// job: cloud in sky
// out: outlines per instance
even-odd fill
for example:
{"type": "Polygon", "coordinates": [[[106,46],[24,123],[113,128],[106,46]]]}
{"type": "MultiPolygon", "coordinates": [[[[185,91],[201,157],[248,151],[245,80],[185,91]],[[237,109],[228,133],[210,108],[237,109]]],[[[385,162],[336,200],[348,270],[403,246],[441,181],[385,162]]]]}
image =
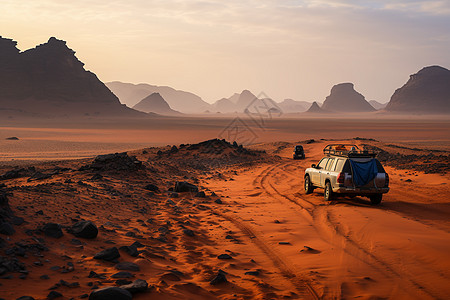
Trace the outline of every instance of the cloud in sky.
{"type": "Polygon", "coordinates": [[[68,41],[70,47],[77,51],[77,56],[104,81],[116,80],[167,85],[196,92],[206,100],[212,101],[246,88],[258,93],[262,91],[278,100],[289,98],[321,102],[335,83],[353,81],[356,88],[370,99],[388,101],[394,90],[406,81],[408,76],[426,65],[439,64],[448,68],[450,64],[450,1],[408,1],[278,0],[217,1],[145,0],[79,1],[56,0],[24,1],[4,0],[0,4],[0,34],[17,40],[22,51],[45,41],[52,35],[68,41]]]}

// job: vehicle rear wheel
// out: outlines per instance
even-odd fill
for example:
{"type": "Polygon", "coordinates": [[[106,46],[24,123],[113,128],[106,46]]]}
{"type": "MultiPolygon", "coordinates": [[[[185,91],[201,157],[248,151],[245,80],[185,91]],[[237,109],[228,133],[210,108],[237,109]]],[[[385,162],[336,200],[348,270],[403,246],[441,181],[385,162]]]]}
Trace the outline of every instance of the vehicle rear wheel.
{"type": "Polygon", "coordinates": [[[369,197],[370,200],[372,205],[376,205],[380,204],[380,203],[382,200],[382,194],[374,194],[369,197]]]}
{"type": "Polygon", "coordinates": [[[314,189],[310,180],[310,177],[307,175],[306,174],[304,181],[304,186],[306,194],[311,194],[314,190],[314,189]]]}
{"type": "Polygon", "coordinates": [[[324,194],[324,198],[327,202],[328,201],[332,200],[334,195],[333,194],[331,183],[328,181],[327,180],[325,187],[324,194]]]}

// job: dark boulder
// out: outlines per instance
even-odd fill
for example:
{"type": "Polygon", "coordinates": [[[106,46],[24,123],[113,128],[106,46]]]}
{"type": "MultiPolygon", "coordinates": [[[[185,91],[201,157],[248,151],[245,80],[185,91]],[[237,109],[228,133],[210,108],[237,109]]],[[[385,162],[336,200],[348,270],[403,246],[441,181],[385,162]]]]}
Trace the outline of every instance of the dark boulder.
{"type": "Polygon", "coordinates": [[[158,192],[159,190],[158,186],[157,186],[154,184],[147,184],[144,188],[144,189],[154,192],[158,192]]]}
{"type": "Polygon", "coordinates": [[[134,274],[131,273],[127,271],[122,271],[118,272],[112,275],[111,278],[113,278],[118,279],[118,278],[122,279],[126,278],[126,279],[134,277],[134,274]]]}
{"type": "Polygon", "coordinates": [[[55,238],[59,238],[63,236],[63,233],[60,225],[55,223],[48,223],[43,226],[42,230],[46,236],[52,237],[55,238]]]}
{"type": "Polygon", "coordinates": [[[50,291],[50,292],[47,297],[47,299],[51,300],[54,299],[60,298],[64,296],[60,293],[56,291],[50,291]]]}
{"type": "Polygon", "coordinates": [[[193,192],[197,193],[198,191],[198,187],[194,185],[184,181],[185,182],[176,182],[174,190],[176,192],[193,192]]]}
{"type": "Polygon", "coordinates": [[[136,264],[131,262],[122,262],[115,265],[115,268],[118,270],[137,271],[140,271],[140,269],[139,265],[136,264]]]}
{"type": "Polygon", "coordinates": [[[217,274],[210,282],[211,285],[217,285],[219,284],[228,282],[227,278],[226,277],[225,272],[221,270],[219,270],[217,274]]]}
{"type": "Polygon", "coordinates": [[[128,291],[133,294],[140,292],[145,292],[148,288],[148,284],[145,280],[139,279],[138,279],[133,282],[129,284],[120,286],[120,288],[124,289],[128,291]]]}
{"type": "Polygon", "coordinates": [[[120,257],[120,254],[117,248],[116,247],[112,247],[104,250],[98,253],[94,256],[94,259],[98,259],[108,261],[114,262],[115,261],[120,257]]]}
{"type": "Polygon", "coordinates": [[[205,198],[206,196],[205,192],[203,191],[199,191],[201,192],[196,192],[198,193],[194,196],[200,198],[205,198]]]}
{"type": "Polygon", "coordinates": [[[189,229],[184,229],[183,232],[184,234],[191,237],[195,236],[195,235],[194,231],[193,231],[189,229]]]}
{"type": "Polygon", "coordinates": [[[226,254],[222,254],[218,256],[218,259],[232,259],[232,257],[230,255],[226,254]]]}
{"type": "Polygon", "coordinates": [[[89,296],[89,300],[131,300],[132,298],[132,294],[128,291],[124,289],[117,287],[104,287],[106,288],[99,289],[92,291],[90,295],[89,296]]]}
{"type": "Polygon", "coordinates": [[[15,232],[15,230],[11,224],[7,222],[3,222],[1,223],[0,224],[0,234],[9,235],[13,235],[15,232]]]}
{"type": "Polygon", "coordinates": [[[136,246],[133,244],[134,245],[127,246],[123,246],[119,248],[120,250],[125,252],[129,255],[133,257],[137,257],[139,254],[139,253],[136,246]]]}
{"type": "Polygon", "coordinates": [[[96,238],[98,234],[98,229],[96,225],[90,221],[79,221],[71,227],[70,232],[76,236],[77,237],[92,239],[96,238]]]}

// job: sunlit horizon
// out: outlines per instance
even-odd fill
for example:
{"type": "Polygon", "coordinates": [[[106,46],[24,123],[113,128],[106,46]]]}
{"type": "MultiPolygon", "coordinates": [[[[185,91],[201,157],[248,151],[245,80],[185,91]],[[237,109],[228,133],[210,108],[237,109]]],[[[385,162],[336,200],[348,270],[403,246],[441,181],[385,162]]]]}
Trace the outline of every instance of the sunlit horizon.
{"type": "Polygon", "coordinates": [[[52,36],[67,41],[67,45],[74,50],[87,69],[95,73],[103,82],[116,81],[167,86],[195,93],[210,103],[246,89],[256,94],[263,92],[278,102],[288,98],[305,101],[323,101],[333,85],[344,82],[353,82],[356,90],[370,100],[386,103],[392,94],[407,81],[410,75],[429,65],[450,66],[450,3],[444,1],[229,1],[225,3],[216,1],[115,1],[104,4],[100,1],[79,1],[75,2],[50,0],[38,1],[8,1],[1,2],[0,35],[18,41],[18,48],[23,51],[46,42],[52,36]]]}

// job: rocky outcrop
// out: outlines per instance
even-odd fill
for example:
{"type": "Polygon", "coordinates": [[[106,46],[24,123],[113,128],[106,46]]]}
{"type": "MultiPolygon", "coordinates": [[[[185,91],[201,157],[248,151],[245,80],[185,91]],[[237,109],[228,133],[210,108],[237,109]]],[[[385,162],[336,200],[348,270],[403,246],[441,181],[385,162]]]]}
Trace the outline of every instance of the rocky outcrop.
{"type": "Polygon", "coordinates": [[[424,68],[417,73],[410,76],[410,78],[405,85],[395,91],[386,107],[386,111],[402,113],[402,112],[411,113],[431,113],[446,114],[450,113],[450,72],[448,69],[438,66],[430,66],[424,68]]]}
{"type": "Polygon", "coordinates": [[[163,115],[181,115],[181,113],[172,109],[162,96],[158,93],[152,93],[152,94],[146,97],[133,107],[133,109],[135,109],[144,112],[149,113],[151,112],[163,115]]]}
{"type": "Polygon", "coordinates": [[[333,87],[329,96],[325,100],[322,106],[322,109],[332,112],[370,112],[375,110],[366,100],[364,96],[356,91],[355,91],[353,83],[342,83],[334,86],[333,87]]]}
{"type": "Polygon", "coordinates": [[[120,104],[119,99],[99,80],[95,74],[84,69],[84,64],[76,58],[74,51],[67,47],[66,42],[52,37],[47,42],[32,49],[21,52],[16,47],[17,42],[0,37],[0,109],[19,110],[31,113],[62,115],[77,115],[134,114],[140,114],[120,104]]]}

